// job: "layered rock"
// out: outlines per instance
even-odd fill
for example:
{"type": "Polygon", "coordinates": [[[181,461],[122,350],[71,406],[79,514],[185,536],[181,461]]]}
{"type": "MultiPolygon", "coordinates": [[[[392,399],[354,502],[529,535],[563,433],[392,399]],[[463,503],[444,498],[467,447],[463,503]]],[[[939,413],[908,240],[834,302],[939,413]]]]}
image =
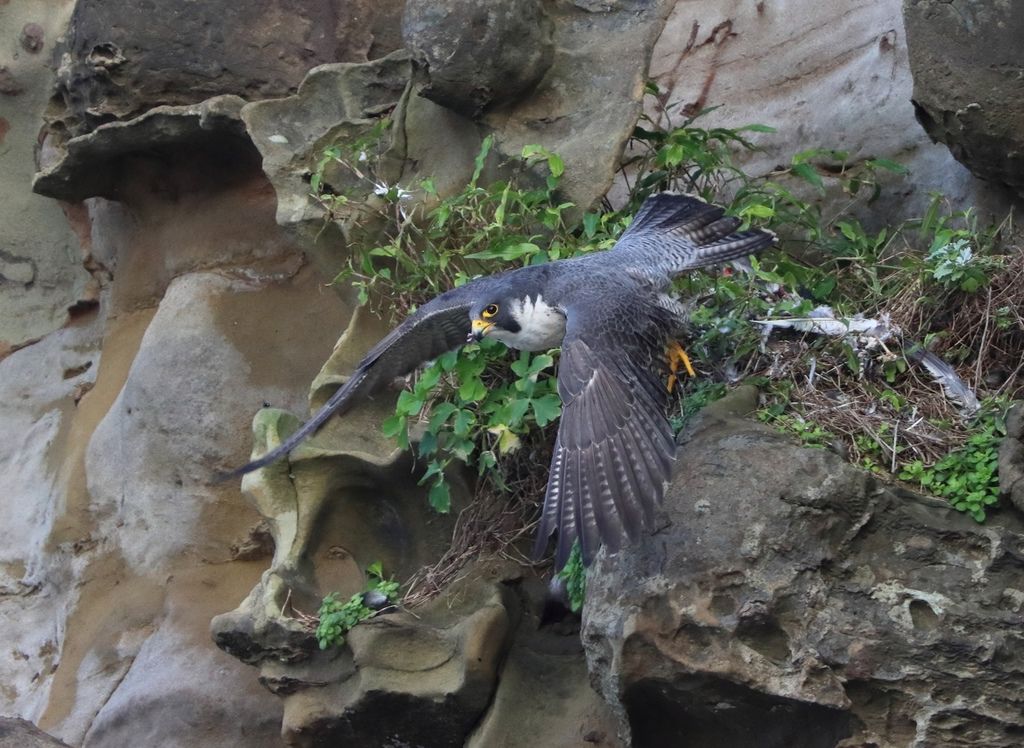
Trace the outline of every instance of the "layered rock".
{"type": "MultiPolygon", "coordinates": [[[[209,641],[209,620],[252,588],[266,564],[256,548],[239,557],[230,548],[243,542],[260,517],[245,506],[235,488],[209,486],[212,475],[244,460],[250,414],[266,401],[294,410],[304,405],[308,383],[348,318],[348,306],[322,288],[296,249],[274,224],[274,196],[253,155],[223,149],[213,161],[194,142],[204,132],[186,112],[178,121],[194,140],[171,138],[155,150],[126,136],[117,183],[119,202],[90,197],[74,214],[102,286],[92,311],[67,328],[0,361],[4,424],[16,436],[2,446],[4,536],[1,614],[14,657],[2,659],[4,710],[23,714],[73,745],[262,745],[279,745],[281,711],[278,702],[209,641]]],[[[72,183],[87,184],[87,172],[102,164],[85,160],[72,183]]]]}
{"type": "Polygon", "coordinates": [[[78,0],[60,52],[57,80],[57,102],[49,117],[51,129],[74,137],[111,121],[135,118],[155,106],[192,104],[217,95],[232,94],[252,99],[280,96],[294,90],[310,67],[323,63],[368,60],[391,52],[400,46],[399,27],[401,4],[396,0],[343,2],[320,0],[295,4],[273,0],[245,4],[108,2],[104,0],[78,0]]]}
{"type": "Polygon", "coordinates": [[[1024,559],[1024,525],[1010,512],[981,527],[940,501],[892,491],[827,451],[802,448],[762,425],[736,414],[755,406],[754,393],[741,391],[705,410],[682,436],[679,468],[665,499],[664,527],[629,553],[599,559],[589,579],[583,636],[594,681],[610,704],[621,704],[621,718],[635,745],[770,746],[1015,746],[1024,728],[1024,635],[1024,594],[1020,582],[1024,559]]]}

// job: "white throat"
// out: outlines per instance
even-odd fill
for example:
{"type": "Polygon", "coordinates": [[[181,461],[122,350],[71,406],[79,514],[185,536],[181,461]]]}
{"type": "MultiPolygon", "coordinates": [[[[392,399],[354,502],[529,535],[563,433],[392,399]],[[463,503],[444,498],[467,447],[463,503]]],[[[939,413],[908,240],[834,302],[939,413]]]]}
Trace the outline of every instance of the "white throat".
{"type": "Polygon", "coordinates": [[[510,347],[521,350],[532,351],[546,350],[560,345],[564,336],[566,323],[564,314],[544,301],[542,296],[538,295],[535,299],[528,298],[514,302],[510,311],[513,318],[520,326],[520,332],[514,333],[504,330],[494,329],[490,332],[490,336],[503,342],[510,347]]]}

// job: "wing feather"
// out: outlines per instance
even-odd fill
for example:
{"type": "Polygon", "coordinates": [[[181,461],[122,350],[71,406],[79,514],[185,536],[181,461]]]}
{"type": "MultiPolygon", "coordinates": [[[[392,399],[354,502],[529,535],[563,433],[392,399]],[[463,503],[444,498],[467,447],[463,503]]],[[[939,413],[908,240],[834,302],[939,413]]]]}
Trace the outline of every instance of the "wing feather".
{"type": "Polygon", "coordinates": [[[696,195],[666,193],[655,194],[646,200],[630,226],[612,250],[620,254],[636,271],[652,279],[662,280],[696,268],[718,264],[753,254],[775,243],[775,235],[760,228],[737,233],[741,221],[735,217],[725,216],[722,207],[709,204],[696,195]]]}
{"type": "Polygon", "coordinates": [[[636,538],[644,526],[650,527],[670,474],[675,450],[674,436],[665,414],[669,396],[654,364],[664,355],[664,342],[668,331],[665,316],[637,299],[636,289],[625,289],[620,300],[606,298],[568,307],[567,328],[557,377],[563,408],[535,552],[542,555],[552,534],[556,532],[555,568],[563,566],[575,540],[579,540],[584,563],[589,563],[602,542],[613,551],[621,546],[622,536],[636,538]],[[637,304],[632,313],[616,306],[617,302],[637,304]],[[594,319],[594,307],[601,308],[601,319],[594,319]]]}

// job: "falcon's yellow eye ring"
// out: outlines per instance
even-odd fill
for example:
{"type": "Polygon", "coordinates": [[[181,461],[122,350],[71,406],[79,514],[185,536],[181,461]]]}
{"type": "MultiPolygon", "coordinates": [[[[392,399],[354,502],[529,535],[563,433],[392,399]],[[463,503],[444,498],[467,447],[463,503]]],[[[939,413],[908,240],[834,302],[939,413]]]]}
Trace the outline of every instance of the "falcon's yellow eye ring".
{"type": "Polygon", "coordinates": [[[482,313],[482,317],[486,319],[494,317],[499,311],[499,307],[495,304],[489,304],[483,309],[482,313]]]}

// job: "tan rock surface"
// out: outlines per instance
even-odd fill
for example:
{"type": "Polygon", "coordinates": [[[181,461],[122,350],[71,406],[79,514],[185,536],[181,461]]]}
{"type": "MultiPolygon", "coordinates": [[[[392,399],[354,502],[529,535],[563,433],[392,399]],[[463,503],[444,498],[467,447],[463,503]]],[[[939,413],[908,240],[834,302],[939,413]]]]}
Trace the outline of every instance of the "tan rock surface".
{"type": "Polygon", "coordinates": [[[36,168],[34,151],[40,134],[42,116],[50,97],[53,72],[49,65],[55,40],[62,33],[74,4],[70,2],[34,2],[0,3],[0,26],[3,42],[0,46],[0,133],[0,325],[0,357],[65,325],[69,318],[69,309],[82,299],[95,300],[91,276],[82,266],[78,241],[59,204],[26,190],[36,168]],[[39,46],[19,44],[18,34],[34,23],[39,46]]]}

